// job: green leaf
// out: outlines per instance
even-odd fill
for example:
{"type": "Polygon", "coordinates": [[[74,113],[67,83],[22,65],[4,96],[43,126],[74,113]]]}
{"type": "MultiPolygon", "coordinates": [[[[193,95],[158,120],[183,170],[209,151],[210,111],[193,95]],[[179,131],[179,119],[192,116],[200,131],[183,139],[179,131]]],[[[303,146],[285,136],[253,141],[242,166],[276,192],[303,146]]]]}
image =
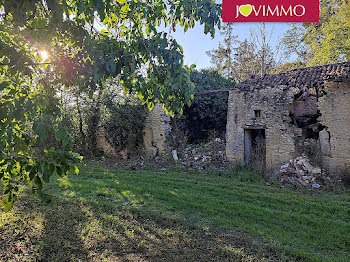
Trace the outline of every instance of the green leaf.
{"type": "Polygon", "coordinates": [[[110,32],[106,30],[102,29],[101,32],[102,35],[106,36],[110,34],[110,32]]]}
{"type": "Polygon", "coordinates": [[[149,110],[152,111],[154,107],[154,103],[153,102],[149,102],[148,105],[149,110]]]}
{"type": "Polygon", "coordinates": [[[66,135],[65,135],[62,140],[62,144],[64,148],[65,147],[69,144],[70,140],[68,136],[66,135]]]}
{"type": "Polygon", "coordinates": [[[63,174],[62,168],[58,166],[56,166],[56,173],[61,177],[63,174]]]}
{"type": "Polygon", "coordinates": [[[42,119],[38,119],[38,120],[34,122],[33,126],[34,130],[36,133],[38,135],[39,139],[42,143],[46,141],[48,137],[48,126],[42,119]]]}
{"type": "Polygon", "coordinates": [[[128,8],[129,8],[128,4],[125,4],[121,9],[122,18],[123,17],[127,17],[126,16],[128,12],[128,8]]]}
{"type": "Polygon", "coordinates": [[[141,92],[138,92],[138,98],[142,101],[143,101],[144,97],[141,92]]]}
{"type": "Polygon", "coordinates": [[[147,36],[150,36],[151,32],[148,24],[146,26],[146,30],[145,31],[147,36]]]}
{"type": "Polygon", "coordinates": [[[186,31],[187,33],[189,26],[188,22],[187,21],[184,28],[185,33],[186,31]]]}
{"type": "Polygon", "coordinates": [[[4,211],[6,212],[10,212],[8,211],[12,210],[14,202],[11,200],[12,201],[7,201],[4,206],[4,211]]]}
{"type": "Polygon", "coordinates": [[[184,52],[183,47],[180,45],[178,45],[178,46],[182,53],[184,52]]]}
{"type": "Polygon", "coordinates": [[[33,179],[34,184],[38,190],[41,190],[42,188],[42,182],[39,176],[37,176],[39,175],[35,176],[34,181],[33,179]]]}
{"type": "Polygon", "coordinates": [[[93,98],[93,94],[94,94],[93,90],[90,90],[89,93],[89,99],[92,99],[93,98]]]}
{"type": "Polygon", "coordinates": [[[47,183],[49,183],[50,175],[50,173],[45,169],[43,172],[43,181],[47,183]]]}

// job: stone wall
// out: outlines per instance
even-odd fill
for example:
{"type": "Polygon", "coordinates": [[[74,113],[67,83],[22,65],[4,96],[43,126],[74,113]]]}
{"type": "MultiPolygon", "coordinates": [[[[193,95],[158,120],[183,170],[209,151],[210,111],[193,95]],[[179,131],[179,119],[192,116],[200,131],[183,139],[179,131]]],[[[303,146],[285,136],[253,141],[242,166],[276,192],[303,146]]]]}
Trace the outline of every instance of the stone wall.
{"type": "Polygon", "coordinates": [[[160,105],[155,105],[152,111],[150,111],[147,117],[145,122],[144,135],[144,145],[146,153],[151,156],[159,155],[172,151],[168,147],[167,139],[171,131],[170,116],[166,114],[160,105]]]}
{"type": "Polygon", "coordinates": [[[245,129],[265,129],[266,145],[266,168],[269,169],[276,167],[294,157],[295,153],[295,140],[294,140],[296,129],[291,123],[291,119],[289,116],[289,106],[293,101],[293,97],[294,93],[292,89],[285,86],[271,88],[269,87],[262,88],[246,87],[243,89],[235,89],[230,91],[228,106],[228,117],[226,133],[226,154],[229,161],[240,163],[244,163],[244,146],[245,129]],[[260,114],[260,118],[255,116],[256,113],[260,114]]]}
{"type": "Polygon", "coordinates": [[[322,153],[322,161],[323,166],[329,173],[334,174],[342,172],[347,169],[350,170],[350,82],[329,82],[325,84],[325,89],[326,95],[320,98],[319,97],[318,105],[321,115],[319,119],[324,128],[320,133],[320,141],[322,153]]]}
{"type": "Polygon", "coordinates": [[[242,164],[246,161],[245,153],[247,146],[245,140],[252,135],[244,130],[253,129],[264,129],[266,146],[266,169],[277,168],[294,157],[305,155],[307,147],[314,148],[314,163],[320,165],[331,174],[336,174],[350,169],[350,82],[325,82],[322,90],[322,94],[318,99],[315,92],[306,97],[295,98],[297,94],[294,88],[283,86],[270,87],[266,86],[262,88],[247,87],[231,90],[228,103],[228,116],[226,136],[226,153],[228,160],[242,164]],[[256,117],[257,109],[260,116],[256,117]]]}
{"type": "Polygon", "coordinates": [[[127,148],[118,152],[116,150],[108,141],[107,137],[108,137],[107,133],[104,127],[102,126],[100,126],[97,131],[96,134],[96,140],[97,148],[103,152],[105,156],[109,157],[108,158],[117,159],[119,159],[117,158],[126,160],[128,157],[128,150],[127,148]]]}

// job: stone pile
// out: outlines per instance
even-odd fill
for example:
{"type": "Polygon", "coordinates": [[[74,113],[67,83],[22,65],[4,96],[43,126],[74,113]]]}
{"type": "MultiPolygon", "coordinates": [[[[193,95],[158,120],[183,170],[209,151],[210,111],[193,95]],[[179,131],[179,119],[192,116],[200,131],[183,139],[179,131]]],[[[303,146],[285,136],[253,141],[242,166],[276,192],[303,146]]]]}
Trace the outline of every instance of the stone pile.
{"type": "Polygon", "coordinates": [[[299,157],[289,161],[289,162],[282,166],[279,171],[280,175],[280,179],[282,183],[290,183],[296,185],[305,187],[320,188],[324,180],[325,176],[325,172],[320,167],[316,167],[312,165],[309,159],[305,157],[299,157]]]}
{"type": "Polygon", "coordinates": [[[193,169],[197,169],[201,170],[209,168],[217,167],[221,167],[227,163],[225,152],[225,141],[219,138],[215,138],[215,139],[205,144],[194,146],[192,145],[185,148],[181,153],[180,162],[181,160],[182,165],[188,168],[193,169]]]}

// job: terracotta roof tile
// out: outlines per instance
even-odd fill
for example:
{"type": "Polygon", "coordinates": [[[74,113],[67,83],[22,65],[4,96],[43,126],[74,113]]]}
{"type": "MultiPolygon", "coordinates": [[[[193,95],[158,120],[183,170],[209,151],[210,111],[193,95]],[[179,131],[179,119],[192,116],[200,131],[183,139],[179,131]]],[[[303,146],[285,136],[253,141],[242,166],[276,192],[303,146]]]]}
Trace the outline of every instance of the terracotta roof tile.
{"type": "Polygon", "coordinates": [[[242,82],[236,86],[236,88],[245,87],[245,86],[256,87],[271,86],[271,87],[283,85],[297,87],[301,90],[307,88],[322,87],[326,80],[331,81],[350,81],[350,62],[344,62],[342,63],[332,64],[328,65],[303,68],[296,69],[273,75],[268,75],[261,77],[256,76],[252,78],[242,82]]]}

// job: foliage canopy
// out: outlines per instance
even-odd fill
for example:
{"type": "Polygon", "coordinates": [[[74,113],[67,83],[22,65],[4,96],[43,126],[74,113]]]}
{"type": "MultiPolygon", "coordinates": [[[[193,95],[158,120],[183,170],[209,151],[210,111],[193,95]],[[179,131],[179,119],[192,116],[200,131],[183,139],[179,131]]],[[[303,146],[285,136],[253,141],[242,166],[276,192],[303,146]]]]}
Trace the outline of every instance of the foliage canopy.
{"type": "Polygon", "coordinates": [[[75,164],[82,158],[72,152],[71,139],[62,122],[63,111],[60,106],[60,95],[58,91],[63,88],[73,88],[80,92],[87,92],[92,99],[98,89],[103,89],[107,79],[118,77],[123,87],[123,93],[135,93],[151,110],[155,103],[160,103],[172,116],[176,111],[181,112],[183,105],[192,103],[194,87],[190,80],[190,70],[183,66],[183,49],[169,34],[157,31],[160,25],[170,26],[175,31],[177,26],[183,27],[185,31],[195,26],[196,22],[204,26],[204,33],[214,35],[216,27],[220,27],[221,6],[210,0],[195,1],[175,0],[171,1],[105,0],[7,0],[0,3],[0,101],[1,120],[0,139],[0,176],[4,191],[4,197],[1,202],[6,211],[11,209],[16,199],[19,184],[23,183],[31,185],[35,191],[42,195],[42,183],[48,181],[52,174],[64,175],[72,171],[79,172],[75,164]],[[45,61],[40,55],[40,50],[46,50],[50,57],[45,61]]]}
{"type": "Polygon", "coordinates": [[[350,61],[350,3],[346,0],[329,0],[331,1],[320,0],[320,23],[314,24],[303,24],[299,26],[295,26],[288,31],[284,38],[284,42],[288,48],[290,52],[297,54],[299,60],[309,66],[311,66],[350,61]]]}

